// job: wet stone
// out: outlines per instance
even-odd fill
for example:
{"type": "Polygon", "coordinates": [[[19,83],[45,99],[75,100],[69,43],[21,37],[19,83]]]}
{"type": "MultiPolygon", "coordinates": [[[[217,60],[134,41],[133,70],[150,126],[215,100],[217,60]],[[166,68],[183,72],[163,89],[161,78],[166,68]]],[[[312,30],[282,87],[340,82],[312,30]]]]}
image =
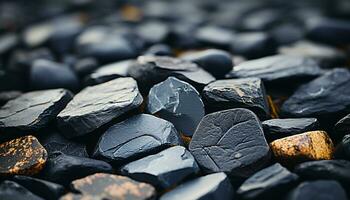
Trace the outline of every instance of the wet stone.
{"type": "Polygon", "coordinates": [[[69,200],[73,199],[75,200],[94,199],[98,200],[109,199],[138,200],[149,200],[153,199],[156,195],[156,191],[151,185],[144,183],[135,181],[127,177],[109,174],[100,173],[96,173],[87,177],[73,181],[71,185],[72,189],[73,189],[81,194],[68,193],[59,200],[69,200]]]}
{"type": "Polygon", "coordinates": [[[35,195],[31,192],[22,186],[15,182],[6,180],[1,183],[0,184],[0,199],[3,200],[15,200],[13,199],[20,200],[43,200],[45,199],[41,198],[40,197],[35,195]]]}
{"type": "Polygon", "coordinates": [[[338,138],[340,138],[344,136],[346,135],[344,134],[349,134],[350,132],[350,114],[347,115],[338,121],[335,125],[335,130],[338,138]]]}
{"type": "Polygon", "coordinates": [[[264,131],[265,136],[268,141],[270,141],[282,138],[293,135],[310,131],[318,130],[319,126],[319,121],[315,118],[290,118],[288,119],[272,119],[262,122],[262,124],[264,131]]]}
{"type": "Polygon", "coordinates": [[[287,200],[316,200],[314,199],[323,200],[335,199],[338,200],[346,200],[347,198],[346,194],[344,190],[340,184],[338,182],[329,180],[319,180],[315,181],[309,181],[301,183],[301,184],[290,192],[289,193],[286,199],[287,200]]]}
{"type": "Polygon", "coordinates": [[[231,184],[228,178],[225,173],[217,173],[211,174],[192,180],[180,185],[174,189],[167,193],[166,193],[160,197],[160,200],[176,200],[180,199],[193,200],[203,199],[218,200],[231,200],[234,196],[234,192],[231,184]]]}
{"type": "Polygon", "coordinates": [[[327,160],[332,159],[334,148],[333,142],[325,131],[311,131],[275,140],[269,144],[277,160],[283,164],[290,165],[311,160],[327,160]]]}
{"type": "Polygon", "coordinates": [[[180,145],[182,142],[173,124],[165,120],[146,114],[141,114],[132,117],[124,121],[111,126],[100,138],[96,146],[94,157],[101,158],[117,165],[121,165],[125,163],[148,155],[170,146],[180,145]]]}
{"type": "Polygon", "coordinates": [[[80,157],[67,155],[63,153],[59,152],[54,153],[50,154],[45,167],[41,174],[40,173],[40,178],[53,182],[58,183],[64,185],[68,185],[72,181],[76,179],[84,177],[88,175],[93,174],[98,172],[111,173],[113,169],[111,165],[103,161],[93,159],[89,158],[80,157]]]}
{"type": "Polygon", "coordinates": [[[52,89],[54,90],[49,90],[29,92],[22,95],[15,99],[11,100],[4,105],[0,110],[0,128],[4,133],[9,132],[35,131],[45,127],[49,124],[66,105],[72,98],[72,94],[68,91],[63,89],[52,89]]]}
{"type": "Polygon", "coordinates": [[[283,167],[278,163],[261,170],[256,173],[250,177],[238,188],[237,193],[240,196],[244,199],[254,199],[258,198],[263,199],[281,199],[282,195],[283,195],[287,192],[297,183],[298,177],[296,174],[292,173],[287,169],[283,167]]]}
{"type": "Polygon", "coordinates": [[[34,136],[29,135],[19,138],[0,144],[0,175],[4,176],[21,174],[26,175],[33,175],[39,173],[43,169],[45,164],[47,160],[47,153],[43,146],[39,142],[34,136]]]}
{"type": "Polygon", "coordinates": [[[12,179],[17,183],[25,187],[32,192],[37,195],[45,199],[57,199],[65,193],[65,188],[61,185],[43,180],[27,176],[15,175],[12,179]]]}
{"type": "Polygon", "coordinates": [[[255,114],[247,109],[238,108],[236,109],[226,110],[213,113],[205,116],[200,122],[190,143],[189,148],[199,165],[205,172],[225,172],[231,176],[246,178],[253,174],[265,166],[269,162],[270,156],[270,149],[264,137],[263,130],[259,120],[255,114]]]}
{"type": "Polygon", "coordinates": [[[338,158],[350,160],[350,135],[345,135],[342,140],[338,145],[335,153],[335,157],[338,158]]]}
{"type": "Polygon", "coordinates": [[[169,77],[164,81],[152,87],[149,93],[148,98],[147,108],[150,113],[154,114],[173,123],[176,129],[187,136],[192,136],[199,122],[205,114],[204,105],[198,92],[194,87],[187,83],[178,79],[173,77],[169,77]]]}
{"type": "Polygon", "coordinates": [[[208,110],[213,111],[223,110],[233,108],[246,108],[251,110],[257,114],[261,119],[265,119],[269,118],[269,113],[270,113],[266,97],[265,89],[261,79],[257,78],[243,78],[241,79],[236,79],[218,80],[211,83],[206,86],[203,90],[203,96],[206,102],[207,108],[208,110]]]}
{"type": "Polygon", "coordinates": [[[67,138],[71,138],[88,134],[114,119],[127,112],[138,107],[142,103],[143,99],[139,91],[135,80],[131,78],[119,78],[108,82],[87,88],[86,88],[77,94],[73,99],[58,116],[57,119],[58,125],[62,132],[67,138]]]}
{"type": "Polygon", "coordinates": [[[199,168],[191,153],[181,146],[176,146],[167,149],[157,154],[148,156],[139,160],[137,160],[126,165],[121,168],[121,172],[125,175],[130,177],[135,180],[149,183],[158,188],[164,189],[168,189],[177,184],[181,182],[185,179],[192,175],[199,173],[199,168]]]}

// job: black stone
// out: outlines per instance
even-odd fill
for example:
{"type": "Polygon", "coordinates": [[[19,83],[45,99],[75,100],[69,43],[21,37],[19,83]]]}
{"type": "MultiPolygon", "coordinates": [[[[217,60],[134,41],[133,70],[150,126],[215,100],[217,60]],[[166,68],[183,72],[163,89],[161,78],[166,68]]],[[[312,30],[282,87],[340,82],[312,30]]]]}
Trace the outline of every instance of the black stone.
{"type": "Polygon", "coordinates": [[[169,34],[169,29],[165,23],[155,22],[156,21],[152,21],[150,22],[142,23],[138,28],[137,26],[136,34],[138,34],[146,43],[146,45],[151,45],[164,42],[167,38],[169,34]]]}
{"type": "Polygon", "coordinates": [[[125,163],[142,157],[156,152],[170,146],[182,144],[182,142],[174,126],[169,122],[151,115],[141,114],[132,117],[111,127],[100,137],[95,150],[94,156],[105,160],[110,161],[114,164],[119,165],[125,164],[125,163]]]}
{"type": "Polygon", "coordinates": [[[335,125],[335,131],[336,131],[338,136],[340,137],[350,133],[350,114],[347,115],[339,120],[335,125]]]}
{"type": "Polygon", "coordinates": [[[0,199],[3,200],[44,200],[43,198],[39,198],[41,197],[35,195],[31,192],[25,188],[15,182],[6,180],[0,184],[0,199]]]}
{"type": "Polygon", "coordinates": [[[269,108],[266,97],[265,88],[261,79],[257,78],[243,78],[241,79],[236,79],[218,80],[211,83],[206,86],[203,90],[203,96],[205,100],[206,104],[206,108],[211,111],[216,111],[234,108],[246,108],[251,110],[257,114],[261,119],[265,119],[270,118],[270,113],[269,108]]]}
{"type": "Polygon", "coordinates": [[[73,66],[73,68],[76,73],[79,77],[83,77],[91,73],[95,70],[100,67],[96,59],[92,58],[82,58],[84,59],[79,59],[73,66]]]}
{"type": "Polygon", "coordinates": [[[272,27],[280,21],[282,17],[283,18],[281,10],[277,9],[269,8],[263,8],[260,6],[261,9],[253,10],[245,15],[244,14],[244,18],[241,19],[239,28],[246,31],[262,31],[267,30],[272,27]]]}
{"type": "Polygon", "coordinates": [[[350,160],[350,135],[345,135],[342,140],[338,145],[335,152],[335,157],[338,158],[343,159],[350,160]]]}
{"type": "Polygon", "coordinates": [[[316,200],[314,199],[321,200],[347,200],[347,197],[345,192],[341,185],[337,182],[336,181],[324,180],[319,180],[317,181],[309,181],[301,183],[301,184],[290,192],[287,197],[286,200],[316,200]]]}
{"type": "Polygon", "coordinates": [[[22,92],[18,91],[3,91],[5,92],[0,92],[0,106],[2,106],[7,103],[7,102],[16,98],[20,96],[21,94],[22,96],[22,92]]]}
{"type": "Polygon", "coordinates": [[[33,193],[45,199],[57,199],[65,193],[65,188],[61,185],[47,181],[31,177],[25,176],[17,175],[12,178],[16,183],[18,183],[25,187],[33,193]]]}
{"type": "Polygon", "coordinates": [[[231,71],[233,67],[232,56],[227,52],[222,50],[216,49],[210,49],[206,50],[197,52],[189,53],[182,55],[181,58],[195,63],[200,67],[212,74],[214,77],[219,78],[223,78],[227,73],[231,71]]]}
{"type": "Polygon", "coordinates": [[[14,48],[18,46],[19,42],[19,36],[14,33],[8,33],[6,34],[1,36],[0,39],[0,56],[4,57],[9,55],[9,54],[14,48]]]}
{"type": "Polygon", "coordinates": [[[184,134],[188,136],[192,136],[198,124],[204,115],[205,114],[204,105],[197,90],[192,86],[185,82],[173,77],[168,77],[165,81],[158,84],[152,87],[149,93],[147,107],[148,111],[152,114],[156,114],[160,117],[169,121],[174,124],[177,130],[184,134]]]}
{"type": "Polygon", "coordinates": [[[290,118],[288,119],[273,119],[262,122],[262,124],[264,131],[265,136],[268,141],[272,141],[278,139],[289,136],[310,131],[318,130],[320,125],[317,119],[315,118],[290,118]]]}
{"type": "Polygon", "coordinates": [[[144,54],[147,55],[166,56],[173,56],[173,52],[170,46],[169,46],[165,44],[156,44],[148,48],[144,54]]]}
{"type": "Polygon", "coordinates": [[[76,95],[63,111],[58,115],[57,119],[58,125],[62,132],[67,138],[71,138],[88,134],[114,119],[127,112],[138,107],[142,103],[143,99],[137,88],[136,81],[131,78],[119,78],[108,82],[87,88],[86,88],[76,95]]]}
{"type": "Polygon", "coordinates": [[[286,23],[288,24],[282,24],[278,26],[273,28],[270,32],[271,35],[274,39],[278,46],[290,44],[298,41],[302,39],[304,35],[304,32],[303,27],[300,26],[295,24],[290,24],[286,23]]]}
{"type": "Polygon", "coordinates": [[[270,149],[264,137],[260,121],[254,113],[246,109],[240,108],[235,109],[226,110],[213,113],[205,116],[199,124],[189,146],[190,151],[197,161],[200,167],[206,172],[225,172],[232,176],[246,178],[253,174],[265,166],[269,162],[270,156],[270,149]]]}
{"type": "Polygon", "coordinates": [[[240,196],[244,199],[254,199],[258,198],[263,199],[279,199],[295,185],[299,177],[296,174],[292,173],[287,169],[283,167],[278,163],[261,170],[256,173],[250,177],[238,188],[237,193],[240,196]]]}
{"type": "Polygon", "coordinates": [[[176,146],[167,149],[157,154],[148,156],[139,160],[137,160],[126,165],[121,168],[121,172],[125,175],[130,177],[135,180],[152,184],[152,185],[162,189],[168,189],[176,185],[181,182],[185,179],[192,175],[199,173],[199,168],[191,153],[181,146],[176,146]]]}
{"type": "Polygon", "coordinates": [[[228,50],[230,47],[230,45],[234,38],[234,33],[229,30],[224,28],[213,26],[203,26],[205,27],[200,27],[195,33],[195,37],[198,42],[199,42],[201,46],[205,47],[209,47],[223,49],[228,50]]]}
{"type": "Polygon", "coordinates": [[[98,172],[111,173],[113,169],[111,165],[103,161],[93,159],[89,158],[80,157],[67,155],[61,152],[57,152],[50,154],[44,169],[41,173],[40,178],[53,182],[58,183],[64,185],[68,185],[72,181],[76,179],[84,177],[88,175],[93,174],[98,172]]]}
{"type": "Polygon", "coordinates": [[[227,176],[223,173],[215,173],[213,174],[207,175],[193,180],[180,185],[173,190],[161,196],[159,200],[176,200],[180,199],[193,200],[210,200],[232,200],[234,196],[234,192],[231,184],[227,176]]]}

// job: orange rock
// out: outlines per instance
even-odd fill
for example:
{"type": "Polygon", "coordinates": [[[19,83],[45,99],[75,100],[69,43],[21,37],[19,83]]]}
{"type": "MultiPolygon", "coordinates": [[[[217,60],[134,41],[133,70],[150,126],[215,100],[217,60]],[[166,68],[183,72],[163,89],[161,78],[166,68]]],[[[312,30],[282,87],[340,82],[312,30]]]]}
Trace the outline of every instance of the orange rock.
{"type": "Polygon", "coordinates": [[[4,143],[0,144],[0,175],[16,175],[20,174],[25,175],[31,175],[36,174],[42,170],[46,162],[47,158],[47,152],[44,148],[34,136],[29,135],[8,141],[4,143]]]}
{"type": "Polygon", "coordinates": [[[305,161],[312,160],[324,160],[331,159],[334,151],[334,147],[333,143],[325,131],[311,131],[279,139],[276,140],[270,143],[271,149],[277,160],[286,165],[291,165],[305,161]]]}

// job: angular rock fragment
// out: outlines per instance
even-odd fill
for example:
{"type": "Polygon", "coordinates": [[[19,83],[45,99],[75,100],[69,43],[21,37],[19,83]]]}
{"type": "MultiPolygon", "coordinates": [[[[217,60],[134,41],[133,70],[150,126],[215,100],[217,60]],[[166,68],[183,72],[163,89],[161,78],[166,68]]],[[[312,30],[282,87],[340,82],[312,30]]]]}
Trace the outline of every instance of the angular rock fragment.
{"type": "Polygon", "coordinates": [[[45,199],[41,198],[40,197],[35,195],[31,192],[25,188],[15,182],[6,180],[1,183],[0,184],[0,199],[3,200],[15,200],[13,199],[20,200],[43,200],[45,199]]]}
{"type": "Polygon", "coordinates": [[[111,173],[112,169],[111,165],[103,161],[87,158],[67,155],[60,152],[57,152],[50,154],[45,167],[42,172],[40,177],[46,180],[50,181],[64,185],[68,185],[72,181],[76,179],[81,178],[85,176],[99,172],[111,173]]]}
{"type": "Polygon", "coordinates": [[[211,174],[192,180],[180,185],[173,190],[161,196],[159,200],[176,200],[180,199],[193,200],[203,199],[218,200],[231,200],[234,196],[234,192],[231,184],[228,178],[225,173],[217,173],[211,174]]]}
{"type": "Polygon", "coordinates": [[[135,181],[127,177],[109,174],[97,173],[74,181],[73,181],[71,185],[72,189],[80,193],[79,194],[69,193],[61,198],[61,200],[69,200],[73,199],[77,200],[92,199],[106,199],[145,200],[150,200],[155,198],[156,192],[152,186],[148,184],[135,181]]]}
{"type": "Polygon", "coordinates": [[[204,115],[205,114],[204,105],[198,92],[194,87],[187,83],[178,79],[173,77],[169,77],[164,81],[152,87],[149,93],[148,98],[147,108],[149,112],[169,121],[173,123],[177,130],[181,132],[187,136],[192,136],[198,124],[204,115]]]}
{"type": "Polygon", "coordinates": [[[125,164],[125,163],[153,153],[167,147],[182,144],[182,142],[174,126],[169,122],[151,115],[141,114],[132,117],[109,128],[100,138],[95,149],[94,156],[111,162],[117,165],[125,164]]]}
{"type": "Polygon", "coordinates": [[[261,79],[257,78],[241,78],[243,79],[238,79],[218,80],[211,83],[206,86],[203,90],[203,96],[205,99],[207,104],[207,108],[211,111],[215,111],[228,109],[233,108],[246,108],[251,110],[257,114],[260,118],[265,119],[269,118],[270,113],[269,108],[266,97],[265,89],[261,79]]]}
{"type": "Polygon", "coordinates": [[[238,188],[237,193],[240,196],[244,199],[254,199],[258,198],[263,199],[281,199],[285,193],[290,189],[297,183],[298,177],[296,174],[292,173],[287,169],[283,167],[278,163],[261,170],[256,173],[249,178],[238,188]]]}
{"type": "Polygon", "coordinates": [[[54,90],[49,90],[29,92],[22,95],[17,98],[10,101],[5,104],[0,110],[0,128],[4,133],[9,132],[31,132],[36,131],[47,126],[57,115],[66,105],[72,98],[72,94],[68,91],[63,89],[52,89],[54,90]]]}
{"type": "Polygon", "coordinates": [[[19,138],[0,144],[0,175],[18,175],[16,174],[31,175],[36,174],[43,169],[47,159],[47,152],[39,142],[34,136],[29,135],[19,138]]]}
{"type": "Polygon", "coordinates": [[[332,199],[337,200],[346,200],[347,198],[346,194],[344,190],[340,184],[338,182],[329,180],[320,180],[316,181],[309,181],[301,183],[301,184],[290,192],[287,197],[286,200],[316,200],[314,199],[323,200],[328,200],[332,199]]]}
{"type": "Polygon", "coordinates": [[[284,164],[288,165],[292,165],[297,163],[306,161],[311,160],[325,160],[333,158],[334,146],[332,141],[328,135],[325,131],[311,131],[275,140],[269,144],[277,160],[284,164]]]}
{"type": "Polygon", "coordinates": [[[245,178],[253,174],[265,166],[269,160],[270,156],[270,149],[264,137],[262,128],[260,122],[255,114],[247,109],[238,108],[234,109],[221,111],[207,115],[200,122],[194,135],[193,136],[189,146],[190,151],[197,161],[200,167],[206,172],[225,172],[232,176],[245,178]]]}
{"type": "Polygon", "coordinates": [[[148,156],[139,160],[130,163],[122,167],[121,170],[122,174],[126,175],[136,180],[149,183],[158,188],[164,189],[168,189],[184,180],[186,178],[199,172],[199,168],[191,153],[181,146],[177,146],[166,149],[157,154],[148,156]]]}
{"type": "Polygon", "coordinates": [[[73,99],[58,116],[57,119],[58,125],[62,132],[67,138],[71,138],[88,134],[121,115],[129,111],[138,107],[142,103],[143,99],[140,93],[139,93],[136,81],[131,78],[120,78],[101,84],[86,88],[76,95],[73,99]]]}
{"type": "Polygon", "coordinates": [[[350,135],[345,135],[342,140],[338,145],[335,153],[335,157],[338,158],[350,160],[350,135]]]}
{"type": "Polygon", "coordinates": [[[273,119],[262,122],[262,124],[264,131],[265,136],[268,141],[271,141],[289,136],[310,131],[318,130],[319,126],[319,121],[315,118],[291,118],[287,119],[273,119]]]}

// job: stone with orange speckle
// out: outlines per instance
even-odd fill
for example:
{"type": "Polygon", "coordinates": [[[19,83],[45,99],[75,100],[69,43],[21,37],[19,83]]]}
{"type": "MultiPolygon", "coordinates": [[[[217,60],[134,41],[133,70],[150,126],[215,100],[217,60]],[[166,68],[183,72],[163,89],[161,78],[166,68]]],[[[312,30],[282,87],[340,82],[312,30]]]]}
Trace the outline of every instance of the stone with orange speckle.
{"type": "Polygon", "coordinates": [[[32,175],[36,174],[42,170],[46,162],[47,158],[47,152],[45,149],[34,136],[29,135],[22,137],[0,144],[0,175],[4,176],[11,175],[19,175],[17,174],[26,175],[32,175]]]}
{"type": "Polygon", "coordinates": [[[269,144],[277,160],[286,165],[291,165],[305,161],[312,160],[327,160],[332,159],[334,148],[333,142],[325,131],[311,131],[275,140],[269,144]]]}
{"type": "Polygon", "coordinates": [[[61,200],[86,200],[99,199],[128,200],[147,200],[155,198],[156,193],[155,189],[151,185],[144,183],[135,181],[127,177],[110,174],[101,173],[97,173],[86,177],[73,181],[71,185],[72,189],[79,192],[79,194],[69,193],[62,197],[61,196],[61,200]]]}

